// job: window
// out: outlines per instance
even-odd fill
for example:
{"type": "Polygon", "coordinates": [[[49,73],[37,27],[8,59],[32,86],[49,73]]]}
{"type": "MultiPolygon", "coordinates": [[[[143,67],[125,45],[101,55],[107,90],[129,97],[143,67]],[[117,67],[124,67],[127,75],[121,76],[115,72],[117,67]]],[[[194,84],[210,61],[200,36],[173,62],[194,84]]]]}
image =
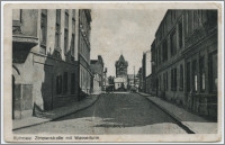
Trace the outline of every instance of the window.
{"type": "Polygon", "coordinates": [[[64,24],[65,22],[64,35],[64,54],[67,54],[68,46],[68,36],[69,38],[68,34],[69,22],[69,15],[68,10],[65,10],[65,19],[64,24]]]}
{"type": "Polygon", "coordinates": [[[201,18],[202,21],[203,26],[206,22],[207,20],[207,10],[202,10],[202,20],[201,18]]]}
{"type": "Polygon", "coordinates": [[[187,85],[186,83],[187,87],[187,91],[190,92],[191,90],[191,85],[190,81],[191,77],[190,62],[188,62],[187,65],[187,75],[186,79],[187,85]]]}
{"type": "Polygon", "coordinates": [[[75,34],[75,28],[76,30],[75,25],[75,19],[72,19],[72,33],[75,34]]]}
{"type": "Polygon", "coordinates": [[[201,76],[201,90],[204,91],[205,89],[205,73],[202,73],[201,76]]]}
{"type": "Polygon", "coordinates": [[[68,10],[65,10],[65,19],[64,24],[65,22],[65,27],[68,28],[69,26],[69,15],[68,10]]]}
{"type": "Polygon", "coordinates": [[[61,23],[61,10],[57,9],[56,12],[56,24],[55,39],[55,46],[56,48],[60,48],[60,37],[61,33],[60,35],[61,23]]]}
{"type": "Polygon", "coordinates": [[[217,79],[217,53],[212,53],[210,54],[209,55],[209,86],[210,92],[217,92],[217,84],[218,80],[217,79]]]}
{"type": "Polygon", "coordinates": [[[60,75],[56,77],[56,90],[57,94],[61,94],[62,92],[62,76],[60,75]]]}
{"type": "Polygon", "coordinates": [[[158,85],[160,86],[158,87],[161,92],[161,74],[159,77],[159,84],[158,85]]]}
{"type": "Polygon", "coordinates": [[[165,81],[166,85],[166,90],[168,90],[168,72],[166,72],[166,83],[165,81]]]}
{"type": "Polygon", "coordinates": [[[66,72],[64,72],[63,79],[63,93],[66,94],[67,93],[68,85],[68,73],[66,72]]]}
{"type": "Polygon", "coordinates": [[[162,60],[162,45],[160,45],[159,48],[159,64],[161,64],[162,60]]]}
{"type": "Polygon", "coordinates": [[[183,90],[183,67],[184,66],[180,65],[180,90],[183,90]]]}
{"type": "Polygon", "coordinates": [[[167,55],[168,57],[167,46],[167,40],[164,40],[163,45],[163,61],[166,61],[168,59],[167,55]]]}
{"type": "Polygon", "coordinates": [[[207,10],[207,22],[210,26],[214,26],[217,25],[217,10],[207,10]]]}
{"type": "Polygon", "coordinates": [[[176,91],[177,87],[177,72],[176,68],[175,68],[171,70],[171,89],[172,91],[176,91]]]}
{"type": "Polygon", "coordinates": [[[173,77],[174,77],[173,73],[173,69],[171,69],[171,91],[173,91],[173,79],[174,81],[173,77]]]}
{"type": "Polygon", "coordinates": [[[194,22],[193,20],[194,24],[194,29],[197,29],[198,27],[198,10],[194,10],[193,13],[194,11],[194,22]]]}
{"type": "Polygon", "coordinates": [[[197,91],[198,89],[198,81],[197,78],[198,80],[197,74],[194,74],[194,91],[197,91]]]}
{"type": "Polygon", "coordinates": [[[170,36],[171,52],[171,55],[174,55],[176,52],[176,38],[175,29],[170,36]]]}
{"type": "Polygon", "coordinates": [[[168,90],[168,73],[167,72],[163,74],[163,79],[164,89],[165,91],[168,90]]]}
{"type": "Polygon", "coordinates": [[[192,16],[192,12],[193,14],[192,10],[189,10],[188,13],[188,23],[187,21],[188,29],[188,34],[190,35],[192,31],[192,21],[193,23],[192,16]]]}
{"type": "Polygon", "coordinates": [[[75,48],[75,43],[74,45],[75,41],[74,38],[75,40],[75,34],[72,34],[72,37],[71,40],[72,38],[71,43],[71,55],[74,56],[75,48]]]}
{"type": "Polygon", "coordinates": [[[67,53],[68,41],[68,30],[66,29],[64,29],[64,53],[66,54],[67,53]]]}
{"type": "Polygon", "coordinates": [[[205,64],[204,56],[203,56],[199,58],[201,59],[199,61],[200,65],[200,89],[201,91],[205,91],[205,66],[204,62],[205,64]]]}
{"type": "Polygon", "coordinates": [[[75,18],[75,10],[72,10],[72,16],[74,20],[75,18]]]}
{"type": "Polygon", "coordinates": [[[11,11],[13,11],[12,15],[13,21],[13,27],[19,27],[21,22],[22,17],[21,19],[22,16],[21,14],[22,12],[22,10],[20,9],[14,9],[11,11]]]}
{"type": "Polygon", "coordinates": [[[74,94],[75,92],[75,73],[72,73],[71,76],[71,94],[74,94]]]}
{"type": "Polygon", "coordinates": [[[41,45],[46,45],[46,39],[47,35],[46,37],[47,33],[47,10],[42,10],[41,15],[41,35],[40,42],[41,40],[41,45]]]}
{"type": "Polygon", "coordinates": [[[176,92],[177,88],[177,69],[175,67],[174,72],[174,89],[176,92]]]}
{"type": "Polygon", "coordinates": [[[190,33],[189,32],[189,24],[188,26],[189,20],[189,15],[190,15],[188,11],[186,11],[186,34],[190,33]]]}
{"type": "Polygon", "coordinates": [[[179,44],[180,50],[182,48],[183,44],[182,37],[183,39],[182,34],[183,36],[182,27],[182,22],[180,22],[179,25],[179,37],[178,35],[179,40],[179,44]]]}
{"type": "Polygon", "coordinates": [[[13,34],[21,34],[21,33],[20,24],[21,26],[22,16],[21,18],[22,14],[21,16],[22,10],[18,9],[13,9],[12,17],[13,19],[12,24],[13,22],[13,34]]]}
{"type": "Polygon", "coordinates": [[[198,81],[197,68],[197,62],[198,61],[194,60],[192,66],[193,64],[192,69],[193,73],[192,77],[193,75],[192,79],[194,84],[193,83],[194,89],[193,87],[194,91],[197,91],[198,89],[198,81]]]}

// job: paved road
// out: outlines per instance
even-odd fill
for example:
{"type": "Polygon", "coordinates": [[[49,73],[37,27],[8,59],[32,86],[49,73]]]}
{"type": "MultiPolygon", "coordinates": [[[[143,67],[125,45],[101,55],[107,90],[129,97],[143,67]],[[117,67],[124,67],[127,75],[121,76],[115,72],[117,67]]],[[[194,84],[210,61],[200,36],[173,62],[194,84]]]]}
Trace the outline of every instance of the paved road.
{"type": "Polygon", "coordinates": [[[166,114],[149,101],[143,97],[135,93],[130,93],[122,92],[119,93],[102,94],[99,99],[95,104],[88,108],[78,112],[55,121],[50,122],[40,125],[18,130],[14,133],[21,133],[44,134],[42,133],[65,134],[186,134],[186,132],[181,128],[166,114]]]}

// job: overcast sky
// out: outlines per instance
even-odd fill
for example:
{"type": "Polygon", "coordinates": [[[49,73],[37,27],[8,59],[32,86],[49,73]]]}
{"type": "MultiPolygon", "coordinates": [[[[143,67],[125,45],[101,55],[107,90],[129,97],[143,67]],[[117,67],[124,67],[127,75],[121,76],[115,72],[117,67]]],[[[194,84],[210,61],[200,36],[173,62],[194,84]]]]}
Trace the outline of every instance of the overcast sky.
{"type": "Polygon", "coordinates": [[[128,74],[133,74],[133,69],[135,65],[135,74],[141,66],[143,52],[150,50],[150,47],[153,41],[155,36],[154,36],[157,29],[164,15],[165,15],[166,9],[144,10],[136,10],[130,9],[116,10],[92,9],[91,14],[92,14],[91,33],[91,59],[97,59],[97,55],[102,55],[105,65],[108,69],[107,76],[115,76],[115,63],[119,58],[120,55],[123,54],[125,59],[128,61],[128,74]]]}

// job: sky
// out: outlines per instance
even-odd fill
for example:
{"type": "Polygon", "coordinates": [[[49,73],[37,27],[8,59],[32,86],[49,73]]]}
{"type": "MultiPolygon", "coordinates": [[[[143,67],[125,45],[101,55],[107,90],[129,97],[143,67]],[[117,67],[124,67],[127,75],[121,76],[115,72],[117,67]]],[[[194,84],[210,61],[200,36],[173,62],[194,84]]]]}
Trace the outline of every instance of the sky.
{"type": "Polygon", "coordinates": [[[122,9],[92,9],[91,12],[92,17],[91,28],[91,59],[97,59],[97,56],[100,55],[102,56],[105,66],[108,69],[107,76],[115,76],[115,63],[119,58],[122,53],[126,61],[128,61],[128,74],[134,74],[134,66],[135,68],[135,74],[137,73],[142,64],[143,52],[149,51],[155,36],[155,33],[158,27],[166,12],[166,9],[150,9],[146,10],[122,9]]]}

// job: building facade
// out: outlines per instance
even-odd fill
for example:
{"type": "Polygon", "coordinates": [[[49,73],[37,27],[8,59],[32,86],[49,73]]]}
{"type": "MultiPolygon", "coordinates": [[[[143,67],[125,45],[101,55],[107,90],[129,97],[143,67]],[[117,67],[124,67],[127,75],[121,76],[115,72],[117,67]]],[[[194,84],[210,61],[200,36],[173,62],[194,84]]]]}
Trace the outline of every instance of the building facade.
{"type": "Polygon", "coordinates": [[[139,81],[139,88],[138,86],[139,91],[143,92],[143,87],[144,83],[143,78],[143,72],[142,67],[140,67],[137,74],[137,77],[139,81]]]}
{"type": "Polygon", "coordinates": [[[98,59],[99,60],[91,60],[91,66],[90,64],[91,70],[91,71],[93,75],[94,76],[92,81],[91,86],[92,93],[94,93],[102,91],[103,87],[103,83],[104,67],[104,63],[102,58],[99,54],[98,59]]]}
{"type": "Polygon", "coordinates": [[[168,10],[158,28],[156,32],[154,41],[151,48],[153,60],[153,75],[155,78],[155,84],[157,96],[170,100],[198,114],[216,118],[217,114],[217,42],[217,10],[168,10]]]}
{"type": "Polygon", "coordinates": [[[78,44],[78,49],[79,47],[78,53],[79,71],[79,76],[80,90],[85,93],[88,94],[90,94],[91,88],[91,84],[92,74],[90,68],[90,53],[91,49],[90,42],[90,33],[91,29],[90,24],[92,20],[91,17],[91,10],[87,9],[82,9],[80,10],[79,11],[79,23],[78,44]]]}
{"type": "Polygon", "coordinates": [[[132,74],[128,74],[128,89],[131,90],[135,90],[133,89],[137,90],[139,87],[139,79],[136,75],[132,74]]]}
{"type": "Polygon", "coordinates": [[[150,77],[152,71],[151,62],[151,51],[149,51],[151,50],[147,51],[143,53],[142,64],[142,76],[143,80],[142,78],[143,82],[143,92],[150,92],[151,86],[149,85],[150,83],[149,81],[152,79],[146,79],[147,77],[149,78],[149,75],[150,77]]]}
{"type": "Polygon", "coordinates": [[[105,68],[103,73],[102,84],[102,91],[106,91],[106,90],[108,83],[107,72],[107,68],[105,68]]]}
{"type": "MultiPolygon", "coordinates": [[[[34,115],[39,115],[44,112],[64,105],[69,102],[79,100],[79,85],[81,80],[79,80],[79,56],[85,50],[80,47],[79,35],[80,27],[80,21],[79,16],[81,11],[87,11],[85,10],[59,9],[36,9],[31,10],[27,9],[13,9],[12,26],[13,34],[12,38],[13,42],[13,63],[12,68],[13,72],[12,77],[13,106],[12,117],[14,119],[19,119],[34,115]]],[[[87,53],[87,55],[87,60],[89,57],[87,53]]]]}
{"type": "Polygon", "coordinates": [[[122,90],[126,90],[127,88],[128,81],[127,80],[127,72],[128,62],[125,60],[123,55],[120,56],[118,62],[117,60],[115,64],[116,70],[116,78],[114,79],[115,89],[116,90],[120,89],[122,90]]]}

